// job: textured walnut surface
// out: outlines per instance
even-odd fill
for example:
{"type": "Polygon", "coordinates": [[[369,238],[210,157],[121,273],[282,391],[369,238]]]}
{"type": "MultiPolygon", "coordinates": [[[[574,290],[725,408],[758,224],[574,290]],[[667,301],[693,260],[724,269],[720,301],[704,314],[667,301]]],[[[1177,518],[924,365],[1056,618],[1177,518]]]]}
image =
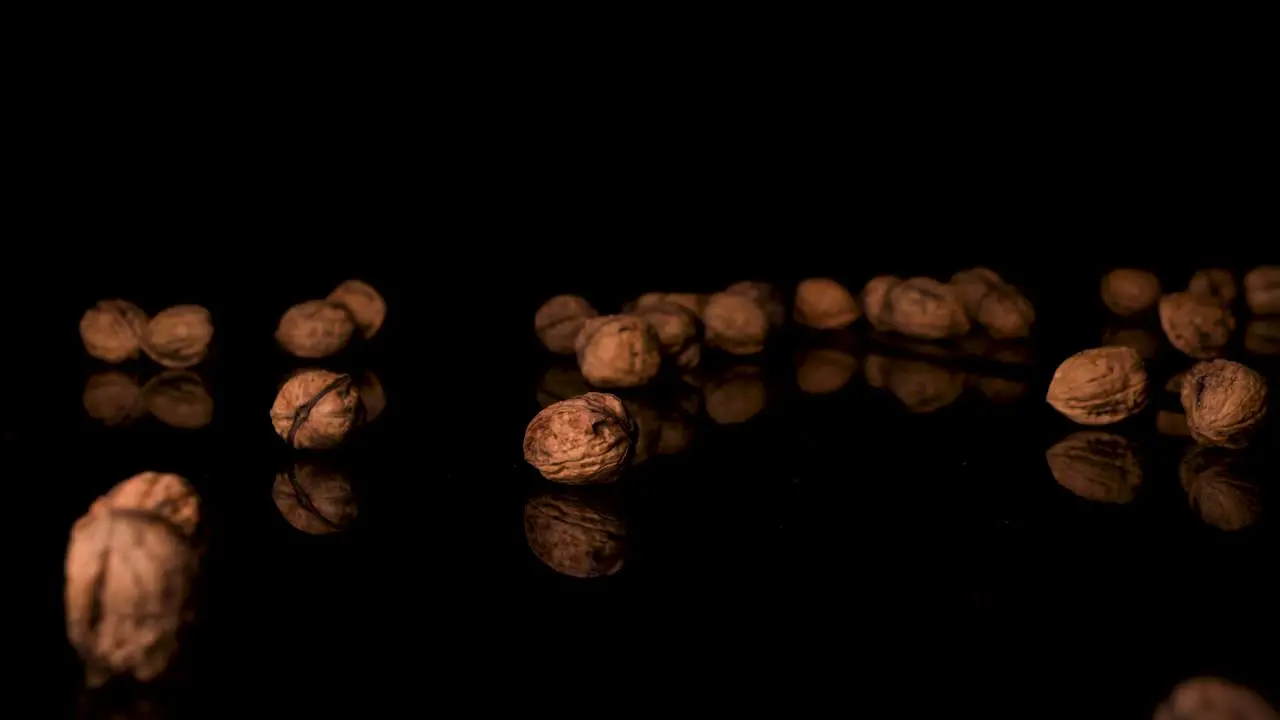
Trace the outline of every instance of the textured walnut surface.
{"type": "Polygon", "coordinates": [[[1159,314],[1161,326],[1170,342],[1177,349],[1190,357],[1204,359],[1220,355],[1230,339],[1235,327],[1235,320],[1229,308],[1214,302],[1199,299],[1187,292],[1178,292],[1164,296],[1159,302],[1159,314]]]}
{"type": "Polygon", "coordinates": [[[1280,317],[1264,317],[1255,317],[1247,324],[1245,332],[1245,346],[1248,351],[1257,355],[1280,355],[1280,317]]]}
{"type": "Polygon", "coordinates": [[[148,320],[146,314],[134,304],[117,299],[101,301],[84,313],[79,324],[80,335],[87,351],[91,356],[114,364],[138,357],[148,320]]]}
{"type": "Polygon", "coordinates": [[[374,337],[385,322],[387,307],[384,299],[372,286],[360,280],[352,279],[342,283],[330,293],[327,299],[344,307],[350,314],[355,324],[367,340],[374,337]]]}
{"type": "Polygon", "coordinates": [[[1118,422],[1138,413],[1146,407],[1148,396],[1148,378],[1142,361],[1137,352],[1127,347],[1105,347],[1086,350],[1069,357],[1056,369],[1046,396],[1047,402],[1067,418],[1084,425],[1104,425],[1118,422]]]}
{"type": "Polygon", "coordinates": [[[92,503],[89,513],[123,510],[135,510],[156,514],[174,525],[188,538],[194,535],[200,520],[200,498],[189,482],[179,474],[149,471],[140,473],[120,482],[92,503]]]}
{"type": "Polygon", "coordinates": [[[864,287],[861,293],[862,308],[868,320],[876,330],[888,330],[892,329],[885,312],[888,296],[891,290],[904,281],[900,277],[885,275],[872,278],[864,287]]]}
{"type": "Polygon", "coordinates": [[[801,391],[810,394],[824,394],[837,391],[846,386],[858,370],[859,363],[856,357],[840,350],[828,348],[817,348],[803,351],[798,357],[796,372],[796,382],[801,391]]]}
{"type": "Polygon", "coordinates": [[[912,358],[892,357],[873,353],[867,357],[865,372],[868,382],[872,387],[889,390],[911,412],[921,414],[933,412],[954,403],[963,393],[966,379],[964,373],[939,365],[912,358]]]}
{"type": "Polygon", "coordinates": [[[752,281],[743,281],[732,284],[724,292],[735,294],[739,294],[752,299],[765,311],[766,317],[771,327],[775,328],[780,326],[785,322],[786,316],[785,304],[781,295],[774,286],[768,283],[752,281]]]}
{"type": "Polygon", "coordinates": [[[151,379],[141,391],[147,410],[158,419],[171,426],[183,429],[199,429],[210,423],[213,415],[213,400],[207,391],[199,375],[189,371],[171,370],[160,373],[151,379]]]}
{"type": "Polygon", "coordinates": [[[358,507],[351,483],[345,475],[335,469],[313,462],[302,462],[294,465],[291,471],[278,473],[272,488],[272,497],[280,513],[288,523],[300,531],[314,535],[326,534],[345,529],[354,521],[358,514],[358,507]]]}
{"type": "Polygon", "coordinates": [[[1234,277],[1230,271],[1218,268],[1198,270],[1191,278],[1188,285],[1188,292],[1198,299],[1216,303],[1222,305],[1231,305],[1238,295],[1238,289],[1234,277]]]}
{"type": "Polygon", "coordinates": [[[1045,454],[1053,477],[1061,485],[1080,497],[1099,502],[1126,503],[1133,499],[1143,479],[1143,475],[1132,443],[1122,436],[1098,431],[1081,431],[1071,435],[1051,447],[1045,454]]]}
{"type": "Polygon", "coordinates": [[[637,430],[635,423],[617,396],[593,392],[552,404],[538,413],[527,426],[523,443],[524,459],[549,480],[572,485],[605,483],[615,480],[632,456],[637,430]]]}
{"type": "Polygon", "coordinates": [[[794,303],[794,318],[797,323],[818,329],[836,329],[849,326],[861,316],[861,309],[857,301],[846,287],[835,281],[827,278],[811,278],[803,281],[797,286],[794,303]]]}
{"type": "Polygon", "coordinates": [[[1138,269],[1124,268],[1113,270],[1105,275],[1101,282],[1101,295],[1105,305],[1113,312],[1122,316],[1131,316],[1142,312],[1152,307],[1159,299],[1162,291],[1159,279],[1151,272],[1138,269]]]}
{"type": "Polygon", "coordinates": [[[1238,457],[1230,451],[1206,446],[1193,446],[1187,450],[1180,464],[1179,476],[1192,508],[1198,511],[1207,523],[1222,530],[1233,531],[1253,525],[1259,519],[1262,509],[1260,488],[1249,477],[1238,457]]]}
{"type": "Polygon", "coordinates": [[[982,267],[957,272],[953,275],[949,283],[968,316],[972,320],[977,321],[981,303],[987,293],[1004,285],[1003,280],[992,270],[982,267]]]}
{"type": "Polygon", "coordinates": [[[281,347],[296,357],[311,359],[324,358],[337,353],[348,345],[356,326],[351,313],[342,305],[326,300],[312,300],[291,307],[281,318],[275,336],[281,347]]]}
{"type": "Polygon", "coordinates": [[[84,407],[89,416],[108,426],[124,425],[140,416],[143,412],[142,391],[134,379],[129,375],[115,371],[93,373],[88,379],[82,398],[84,407]]]}
{"type": "Polygon", "coordinates": [[[142,341],[142,349],[155,362],[170,368],[185,368],[197,364],[205,357],[214,332],[211,315],[205,308],[195,305],[179,305],[164,310],[151,319],[145,329],[142,341]]]}
{"type": "Polygon", "coordinates": [[[293,375],[280,389],[271,410],[272,423],[278,435],[293,447],[321,449],[336,446],[347,436],[354,424],[360,399],[358,390],[350,377],[323,370],[304,370],[293,375]]]}
{"type": "Polygon", "coordinates": [[[1180,397],[1192,437],[1202,444],[1236,448],[1241,448],[1247,445],[1266,416],[1269,392],[1266,380],[1255,371],[1239,363],[1220,359],[1196,364],[1189,372],[1182,385],[1180,397]]]}
{"type": "Polygon", "coordinates": [[[1280,314],[1280,266],[1261,266],[1250,271],[1244,278],[1244,283],[1246,302],[1251,311],[1258,314],[1280,314]]]}
{"type": "Polygon", "coordinates": [[[702,323],[694,312],[683,306],[672,302],[660,301],[646,306],[635,311],[636,315],[646,320],[654,329],[657,334],[662,356],[670,359],[677,367],[688,370],[697,366],[701,358],[702,323]]]}
{"type": "Polygon", "coordinates": [[[576,352],[580,370],[591,385],[604,388],[636,387],[645,384],[657,374],[661,366],[661,343],[653,326],[642,317],[631,315],[613,315],[592,318],[584,324],[575,342],[576,352]]]}
{"type": "Polygon", "coordinates": [[[933,340],[962,335],[969,331],[970,324],[963,307],[951,288],[931,278],[915,277],[894,285],[887,293],[879,318],[889,328],[905,336],[928,340],[933,340]]]}
{"type": "Polygon", "coordinates": [[[535,556],[557,572],[576,578],[591,578],[615,574],[623,567],[626,548],[626,527],[622,520],[601,503],[568,494],[538,496],[527,502],[524,511],[524,524],[526,537],[535,556]]]}
{"type": "Polygon", "coordinates": [[[1209,677],[1198,677],[1180,683],[1171,694],[1156,710],[1155,720],[1277,720],[1277,713],[1261,696],[1249,689],[1219,678],[1209,677]]]}
{"type": "Polygon", "coordinates": [[[748,355],[762,352],[769,333],[769,321],[765,310],[749,296],[739,293],[724,292],[711,295],[703,312],[706,340],[708,344],[735,355],[748,355]]]}
{"type": "Polygon", "coordinates": [[[560,354],[574,354],[576,338],[587,320],[598,316],[598,312],[583,298],[576,295],[559,295],[549,299],[536,311],[534,322],[535,331],[539,339],[548,350],[560,354]]]}
{"type": "Polygon", "coordinates": [[[980,301],[976,320],[993,338],[1002,339],[1022,338],[1028,336],[1035,319],[1034,309],[1029,300],[1017,289],[1007,284],[989,290],[980,301]]]}

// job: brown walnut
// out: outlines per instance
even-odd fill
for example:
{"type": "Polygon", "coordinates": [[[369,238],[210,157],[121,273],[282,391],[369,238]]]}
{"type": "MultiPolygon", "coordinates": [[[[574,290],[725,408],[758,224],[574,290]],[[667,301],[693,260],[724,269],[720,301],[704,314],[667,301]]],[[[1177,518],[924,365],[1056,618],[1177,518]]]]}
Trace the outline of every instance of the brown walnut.
{"type": "Polygon", "coordinates": [[[1101,283],[1101,296],[1106,306],[1113,312],[1122,316],[1132,316],[1149,309],[1159,300],[1162,291],[1159,280],[1152,272],[1136,269],[1116,269],[1105,275],[1101,283]]]}
{"type": "Polygon", "coordinates": [[[950,287],[930,278],[915,277],[893,286],[886,296],[880,318],[891,329],[905,336],[927,340],[933,340],[963,335],[969,331],[970,324],[962,306],[950,287]]]}
{"type": "Polygon", "coordinates": [[[171,426],[182,429],[198,429],[210,424],[213,414],[213,400],[207,391],[199,375],[189,371],[171,370],[160,373],[149,381],[142,390],[142,397],[148,411],[158,419],[171,426]]]}
{"type": "Polygon", "coordinates": [[[987,292],[980,302],[977,317],[978,323],[984,327],[993,338],[1000,339],[1022,338],[1028,336],[1035,317],[1034,308],[1024,295],[1014,287],[1007,285],[1002,285],[987,292]]]}
{"type": "Polygon", "coordinates": [[[736,355],[748,355],[762,352],[770,330],[769,318],[761,305],[745,294],[723,292],[710,296],[703,314],[707,344],[736,355]]]}
{"type": "Polygon", "coordinates": [[[763,371],[760,367],[752,365],[741,365],[730,368],[710,380],[704,389],[707,415],[717,424],[737,424],[746,422],[761,412],[766,407],[768,396],[763,371]]]}
{"type": "Polygon", "coordinates": [[[343,306],[349,313],[365,339],[371,339],[379,330],[385,321],[387,310],[385,301],[375,288],[360,280],[353,279],[343,282],[328,295],[327,300],[343,306]]]}
{"type": "Polygon", "coordinates": [[[1255,317],[1247,324],[1245,335],[1245,347],[1249,352],[1259,355],[1280,355],[1280,317],[1255,317]]]}
{"type": "Polygon", "coordinates": [[[83,404],[88,415],[108,426],[125,425],[143,414],[143,404],[141,398],[141,389],[131,376],[115,371],[95,373],[88,378],[83,396],[83,404]]]}
{"type": "Polygon", "coordinates": [[[536,312],[534,321],[535,331],[539,339],[547,349],[555,353],[568,355],[575,353],[575,342],[580,331],[587,320],[598,316],[598,312],[582,297],[575,295],[559,295],[546,301],[536,312]]]}
{"type": "Polygon", "coordinates": [[[701,322],[696,314],[684,306],[671,302],[662,301],[648,305],[635,311],[636,315],[647,321],[656,331],[659,343],[661,356],[672,360],[676,367],[687,370],[697,366],[701,358],[701,339],[702,331],[701,322]]]}
{"type": "Polygon", "coordinates": [[[277,434],[292,447],[306,449],[322,449],[334,447],[346,438],[355,423],[360,399],[358,389],[349,375],[341,375],[325,370],[304,370],[298,372],[285,382],[279,391],[271,410],[271,420],[277,434]]]}
{"type": "Polygon", "coordinates": [[[1244,279],[1245,296],[1247,305],[1253,313],[1262,315],[1271,314],[1280,314],[1280,266],[1260,266],[1249,272],[1244,279]]]}
{"type": "Polygon", "coordinates": [[[117,511],[138,511],[157,515],[174,525],[187,538],[193,538],[200,521],[200,497],[185,477],[176,474],[147,471],[133,476],[115,485],[106,493],[94,501],[90,508],[89,513],[117,511]]]}
{"type": "Polygon", "coordinates": [[[1266,380],[1256,372],[1239,363],[1220,359],[1196,364],[1189,372],[1183,383],[1180,396],[1192,437],[1201,444],[1235,448],[1246,447],[1267,414],[1268,388],[1266,380]]]}
{"type": "Polygon", "coordinates": [[[523,442],[524,459],[548,480],[571,485],[600,484],[614,481],[633,456],[637,427],[618,397],[609,394],[592,392],[549,405],[538,413],[527,426],[523,442]]]}
{"type": "Polygon", "coordinates": [[[987,293],[1005,285],[1003,281],[995,272],[983,267],[979,267],[955,273],[949,281],[957,298],[962,305],[969,319],[977,321],[981,303],[987,293]]]}
{"type": "Polygon", "coordinates": [[[865,372],[868,382],[872,387],[889,390],[910,412],[920,414],[930,413],[954,403],[964,392],[966,380],[964,373],[945,367],[913,358],[892,357],[878,354],[872,354],[867,357],[865,372]]]}
{"type": "Polygon", "coordinates": [[[1245,687],[1215,677],[1198,677],[1180,683],[1166,700],[1156,709],[1155,720],[1277,720],[1277,713],[1260,695],[1245,687]]]}
{"type": "Polygon", "coordinates": [[[1193,358],[1205,359],[1221,355],[1235,328],[1235,320],[1229,308],[1210,301],[1200,300],[1185,291],[1164,296],[1159,302],[1159,314],[1161,326],[1172,345],[1180,351],[1193,358]]]}
{"type": "Polygon", "coordinates": [[[309,359],[324,358],[337,353],[347,346],[355,329],[355,323],[350,313],[343,305],[326,300],[312,300],[291,307],[281,318],[275,336],[280,346],[294,356],[309,359]]]}
{"type": "Polygon", "coordinates": [[[532,498],[526,503],[524,511],[524,527],[529,546],[536,557],[556,572],[576,578],[592,578],[611,575],[623,568],[627,545],[625,524],[605,503],[590,497],[568,493],[555,493],[532,498]]]}
{"type": "Polygon", "coordinates": [[[1207,523],[1222,530],[1233,531],[1253,525],[1259,518],[1262,510],[1260,488],[1248,478],[1248,474],[1239,459],[1228,450],[1203,446],[1192,446],[1184,455],[1180,464],[1179,473],[1182,486],[1187,493],[1192,508],[1198,510],[1207,523]]]}
{"type": "Polygon", "coordinates": [[[583,375],[591,385],[604,388],[636,387],[645,384],[657,374],[661,365],[660,342],[655,328],[642,317],[630,315],[613,315],[592,318],[584,324],[575,342],[578,363],[583,375]]]}
{"type": "Polygon", "coordinates": [[[692,311],[696,316],[701,317],[709,298],[709,294],[695,293],[667,293],[663,298],[665,302],[675,303],[692,311]]]}
{"type": "Polygon", "coordinates": [[[772,285],[763,282],[743,281],[729,286],[725,292],[743,295],[755,301],[764,311],[771,328],[777,328],[784,324],[786,315],[785,304],[781,295],[772,285]]]}
{"type": "Polygon", "coordinates": [[[1132,443],[1122,436],[1098,431],[1081,431],[1068,436],[1050,448],[1045,454],[1053,477],[1062,486],[1080,497],[1094,501],[1112,503],[1126,503],[1133,499],[1143,479],[1143,474],[1132,443]]]}
{"type": "Polygon", "coordinates": [[[837,391],[846,386],[858,369],[859,363],[857,358],[843,351],[830,348],[818,348],[804,351],[798,359],[796,374],[796,382],[801,391],[810,394],[824,394],[837,391]]]}
{"type": "Polygon", "coordinates": [[[1146,407],[1148,398],[1148,378],[1142,361],[1137,352],[1128,347],[1104,347],[1086,350],[1069,357],[1056,369],[1046,396],[1047,402],[1067,418],[1084,425],[1104,425],[1118,422],[1138,413],[1146,407]]]}
{"type": "Polygon", "coordinates": [[[845,287],[836,281],[826,278],[812,278],[802,281],[797,287],[795,296],[794,317],[797,323],[820,330],[844,328],[855,322],[862,314],[857,301],[845,287]]]}
{"type": "Polygon", "coordinates": [[[142,349],[152,360],[166,367],[180,369],[192,366],[205,359],[214,331],[209,311],[198,305],[179,305],[164,310],[152,318],[146,327],[142,341],[142,349]]]}
{"type": "Polygon", "coordinates": [[[1133,349],[1144,359],[1150,359],[1155,357],[1161,344],[1160,336],[1146,329],[1129,327],[1114,327],[1106,330],[1102,338],[1102,344],[1108,346],[1128,347],[1133,349]]]}
{"type": "Polygon", "coordinates": [[[892,329],[885,312],[889,293],[904,281],[900,277],[885,275],[872,278],[864,287],[861,293],[862,308],[868,320],[876,330],[887,330],[892,329]]]}
{"type": "Polygon", "coordinates": [[[296,529],[311,535],[322,535],[346,529],[358,516],[358,505],[350,482],[344,474],[326,465],[313,462],[298,462],[289,471],[278,473],[272,488],[273,500],[284,519],[296,529]]]}
{"type": "Polygon", "coordinates": [[[135,305],[123,300],[103,300],[85,312],[80,321],[79,331],[87,352],[93,357],[112,363],[118,363],[138,356],[148,321],[146,314],[135,305]]]}
{"type": "Polygon", "coordinates": [[[1222,305],[1231,305],[1238,295],[1238,289],[1232,273],[1224,269],[1216,268],[1197,271],[1192,277],[1188,286],[1188,292],[1196,298],[1222,305]]]}
{"type": "Polygon", "coordinates": [[[1176,394],[1180,394],[1186,379],[1190,371],[1181,371],[1173,374],[1165,384],[1164,389],[1167,392],[1171,392],[1176,394]]]}

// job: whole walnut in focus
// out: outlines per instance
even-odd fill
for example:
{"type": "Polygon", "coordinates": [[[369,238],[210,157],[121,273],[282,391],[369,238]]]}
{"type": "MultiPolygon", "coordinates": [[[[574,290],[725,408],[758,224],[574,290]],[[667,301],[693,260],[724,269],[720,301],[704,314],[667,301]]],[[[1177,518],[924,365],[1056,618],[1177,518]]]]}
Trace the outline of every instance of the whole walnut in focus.
{"type": "Polygon", "coordinates": [[[188,371],[173,370],[163,372],[151,379],[142,390],[142,396],[148,410],[154,417],[171,426],[182,429],[198,429],[210,423],[213,415],[213,401],[198,374],[188,371]]]}
{"type": "Polygon", "coordinates": [[[298,358],[316,359],[331,356],[346,347],[355,329],[355,323],[349,311],[343,305],[326,300],[312,300],[291,307],[281,318],[275,336],[281,347],[298,358]]]}
{"type": "Polygon", "coordinates": [[[648,322],[656,331],[662,357],[673,359],[676,366],[682,369],[690,369],[697,366],[701,358],[701,322],[695,313],[682,305],[664,301],[646,306],[635,311],[636,315],[648,322]]]}
{"type": "Polygon", "coordinates": [[[353,522],[358,514],[358,505],[350,482],[344,474],[337,470],[315,462],[301,462],[294,465],[290,471],[278,473],[272,488],[272,495],[277,508],[288,523],[302,532],[313,535],[322,535],[345,529],[353,522]]]}
{"type": "Polygon", "coordinates": [[[524,515],[525,534],[530,547],[536,557],[556,572],[576,578],[592,578],[611,575],[623,568],[626,551],[626,525],[607,503],[581,494],[557,493],[532,498],[525,504],[524,515]]]}
{"type": "Polygon", "coordinates": [[[958,272],[953,275],[949,283],[965,311],[968,318],[974,321],[978,320],[979,312],[982,300],[989,292],[1005,285],[1002,279],[995,272],[983,267],[979,267],[958,272]]]}
{"type": "Polygon", "coordinates": [[[1101,283],[1101,295],[1104,302],[1111,311],[1122,316],[1132,316],[1151,308],[1159,299],[1162,291],[1159,279],[1151,272],[1135,269],[1115,269],[1104,276],[1101,283]]]}
{"type": "Polygon", "coordinates": [[[868,320],[876,330],[887,330],[892,329],[885,312],[889,292],[904,281],[900,277],[884,275],[872,278],[864,287],[861,293],[862,308],[868,320]]]}
{"type": "Polygon", "coordinates": [[[1206,269],[1195,272],[1188,285],[1188,292],[1198,299],[1215,303],[1221,305],[1230,305],[1238,295],[1238,288],[1231,272],[1224,269],[1206,269]]]}
{"type": "Polygon", "coordinates": [[[535,315],[535,331],[539,339],[548,350],[560,354],[574,354],[576,338],[588,319],[598,317],[598,312],[582,297],[575,295],[559,295],[548,300],[539,308],[535,315]]]}
{"type": "Polygon", "coordinates": [[[824,394],[837,391],[846,386],[859,367],[858,358],[840,350],[828,348],[818,348],[804,351],[798,359],[796,374],[796,382],[801,391],[810,394],[824,394]]]}
{"type": "Polygon", "coordinates": [[[151,359],[164,366],[179,369],[193,366],[205,358],[214,331],[209,311],[198,305],[179,305],[167,309],[154,316],[147,325],[142,338],[142,348],[151,359]]]}
{"type": "Polygon", "coordinates": [[[950,287],[930,278],[915,277],[894,285],[887,294],[879,319],[891,329],[903,335],[920,339],[934,340],[963,335],[969,331],[970,324],[963,307],[950,287]]]}
{"type": "Polygon", "coordinates": [[[111,371],[92,374],[87,381],[83,396],[83,404],[88,415],[108,426],[114,426],[127,424],[142,414],[141,390],[133,378],[120,372],[111,371]]]}
{"type": "Polygon", "coordinates": [[[1258,355],[1280,355],[1280,317],[1258,317],[1251,320],[1246,326],[1245,341],[1246,350],[1258,355]]]}
{"type": "Polygon", "coordinates": [[[826,278],[811,278],[801,282],[796,288],[794,315],[796,322],[820,330],[844,328],[856,321],[862,314],[857,301],[845,287],[836,281],[826,278]]]}
{"type": "Polygon", "coordinates": [[[744,294],[724,292],[710,296],[703,315],[707,343],[735,355],[748,355],[762,352],[771,327],[766,312],[757,302],[744,294]]]}
{"type": "Polygon", "coordinates": [[[1221,354],[1235,328],[1235,320],[1229,308],[1210,301],[1200,300],[1185,291],[1164,296],[1159,303],[1159,315],[1162,328],[1173,346],[1190,357],[1201,359],[1211,358],[1221,354]]]}
{"type": "Polygon", "coordinates": [[[1244,279],[1245,296],[1247,305],[1253,313],[1261,315],[1270,314],[1280,314],[1280,266],[1260,266],[1249,272],[1244,279]]]}
{"type": "Polygon", "coordinates": [[[1155,720],[1277,720],[1277,713],[1261,696],[1249,689],[1216,677],[1198,677],[1180,683],[1173,691],[1169,698],[1156,709],[1155,720]]]}
{"type": "Polygon", "coordinates": [[[1133,349],[1125,347],[1103,347],[1083,351],[1068,358],[1056,369],[1046,396],[1047,402],[1067,418],[1084,425],[1104,425],[1118,422],[1138,413],[1146,407],[1148,398],[1148,378],[1142,360],[1133,349]]]}
{"type": "Polygon", "coordinates": [[[117,511],[137,511],[157,515],[173,525],[188,539],[194,537],[201,518],[199,495],[187,479],[177,474],[146,471],[135,475],[117,484],[93,502],[89,510],[89,514],[117,511]]]}
{"type": "Polygon", "coordinates": [[[550,405],[538,413],[527,426],[523,442],[524,459],[550,481],[573,485],[608,483],[616,479],[633,455],[637,428],[618,396],[593,392],[550,405]]]}
{"type": "Polygon", "coordinates": [[[1035,318],[1034,308],[1024,295],[1014,287],[1006,284],[990,290],[980,301],[977,319],[993,338],[1006,339],[1027,337],[1035,318]]]}
{"type": "Polygon", "coordinates": [[[717,424],[737,424],[746,422],[761,412],[766,407],[768,396],[762,368],[752,365],[740,365],[729,369],[710,380],[704,388],[707,415],[717,424]]]}
{"type": "Polygon", "coordinates": [[[332,291],[326,299],[345,308],[348,312],[365,339],[371,339],[379,330],[385,321],[387,310],[385,301],[375,288],[360,280],[353,279],[343,282],[332,291]]]}
{"type": "Polygon", "coordinates": [[[604,388],[636,387],[645,384],[657,374],[661,365],[660,340],[654,327],[642,317],[630,315],[614,315],[592,318],[585,323],[576,339],[576,350],[579,367],[583,375],[591,385],[604,388]]]}
{"type": "Polygon", "coordinates": [[[1249,477],[1238,457],[1223,449],[1193,445],[1183,456],[1179,470],[1182,487],[1186,490],[1192,507],[1198,510],[1206,523],[1227,531],[1239,530],[1256,523],[1262,513],[1260,488],[1249,477]]]}
{"type": "Polygon", "coordinates": [[[1246,447],[1266,416],[1268,400],[1268,386],[1266,380],[1256,372],[1239,363],[1220,359],[1196,364],[1189,372],[1182,386],[1180,397],[1192,437],[1201,444],[1237,448],[1246,447]]]}
{"type": "Polygon", "coordinates": [[[1141,328],[1123,327],[1115,327],[1105,330],[1102,339],[1102,344],[1108,346],[1116,346],[1133,348],[1143,359],[1149,359],[1155,357],[1161,344],[1160,337],[1152,332],[1141,328]]]}
{"type": "Polygon", "coordinates": [[[763,309],[771,327],[776,328],[784,324],[786,316],[786,308],[781,294],[770,284],[761,282],[743,281],[729,286],[724,292],[743,295],[752,299],[763,309]]]}
{"type": "Polygon", "coordinates": [[[1133,499],[1143,479],[1143,474],[1133,445],[1124,437],[1110,433],[1095,431],[1080,431],[1069,436],[1053,446],[1045,453],[1052,475],[1058,483],[1080,497],[1099,502],[1126,503],[1133,499]]]}
{"type": "Polygon", "coordinates": [[[912,358],[891,357],[877,354],[867,356],[866,375],[869,384],[876,388],[888,389],[910,412],[920,414],[933,412],[954,403],[964,392],[966,379],[964,373],[948,368],[912,358]]]}
{"type": "Polygon", "coordinates": [[[360,400],[358,389],[349,375],[341,375],[324,370],[304,370],[296,373],[283,384],[271,409],[271,420],[276,431],[291,447],[305,449],[321,449],[334,447],[345,439],[354,425],[360,400]]]}
{"type": "Polygon", "coordinates": [[[85,312],[80,321],[79,331],[87,352],[93,357],[112,363],[118,363],[138,356],[148,319],[145,313],[135,305],[123,300],[103,300],[85,312]]]}

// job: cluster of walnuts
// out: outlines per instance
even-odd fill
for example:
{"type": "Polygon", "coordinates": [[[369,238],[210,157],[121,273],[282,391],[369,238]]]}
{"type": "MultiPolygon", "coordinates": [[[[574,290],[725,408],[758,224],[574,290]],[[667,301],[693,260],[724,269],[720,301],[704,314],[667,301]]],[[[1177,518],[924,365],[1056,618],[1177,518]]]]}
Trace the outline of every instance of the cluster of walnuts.
{"type": "Polygon", "coordinates": [[[137,358],[141,352],[157,363],[169,368],[182,369],[198,364],[206,357],[213,334],[213,325],[209,311],[199,305],[177,305],[164,310],[150,319],[138,306],[124,300],[102,300],[83,314],[79,326],[80,336],[89,355],[109,363],[120,363],[137,358]]]}
{"type": "Polygon", "coordinates": [[[275,336],[280,346],[291,355],[306,359],[328,358],[346,348],[356,331],[366,340],[373,338],[385,322],[387,310],[385,301],[375,288],[360,280],[354,279],[342,282],[324,299],[306,301],[289,308],[280,319],[275,336]]]}

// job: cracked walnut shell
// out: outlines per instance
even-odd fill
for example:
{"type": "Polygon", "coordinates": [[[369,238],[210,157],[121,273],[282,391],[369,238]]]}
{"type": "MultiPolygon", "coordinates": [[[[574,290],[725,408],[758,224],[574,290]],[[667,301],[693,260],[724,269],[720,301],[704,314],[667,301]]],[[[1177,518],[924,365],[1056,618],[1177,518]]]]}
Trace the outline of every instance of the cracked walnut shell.
{"type": "Polygon", "coordinates": [[[146,314],[135,305],[123,300],[103,300],[85,312],[80,321],[79,331],[87,352],[93,357],[112,363],[118,363],[138,356],[148,321],[146,314]]]}
{"type": "Polygon", "coordinates": [[[1280,314],[1280,266],[1260,266],[1249,272],[1244,279],[1245,296],[1247,305],[1253,313],[1261,315],[1272,314],[1280,314]]]}
{"type": "Polygon", "coordinates": [[[1161,326],[1170,342],[1176,349],[1193,358],[1207,359],[1221,354],[1235,328],[1235,320],[1229,308],[1211,301],[1199,299],[1187,292],[1178,292],[1164,296],[1159,302],[1159,315],[1161,326]]]}
{"type": "Polygon", "coordinates": [[[1192,437],[1201,444],[1237,448],[1245,447],[1267,414],[1268,388],[1266,380],[1256,372],[1239,363],[1220,359],[1196,364],[1188,373],[1182,385],[1180,396],[1192,437]]]}
{"type": "Polygon", "coordinates": [[[1084,425],[1104,425],[1118,422],[1138,413],[1146,407],[1148,396],[1148,378],[1142,360],[1136,351],[1127,347],[1104,347],[1086,350],[1069,357],[1056,369],[1046,396],[1047,402],[1067,418],[1084,425]]]}
{"type": "Polygon", "coordinates": [[[333,447],[341,443],[351,430],[355,422],[360,401],[359,392],[350,376],[323,370],[304,370],[293,375],[280,389],[271,410],[271,421],[278,435],[292,447],[306,449],[321,449],[333,447]]]}
{"type": "Polygon", "coordinates": [[[547,406],[535,416],[526,428],[523,444],[524,459],[548,480],[571,485],[598,484],[613,481],[632,457],[637,427],[619,398],[609,394],[592,392],[547,406]]]}
{"type": "Polygon", "coordinates": [[[371,339],[379,330],[385,321],[387,310],[385,301],[375,288],[360,280],[352,279],[342,283],[330,293],[326,299],[342,306],[349,312],[355,324],[360,330],[365,339],[371,339]]]}
{"type": "Polygon", "coordinates": [[[560,295],[548,299],[535,313],[534,325],[536,334],[545,347],[552,352],[566,355],[575,353],[575,341],[586,321],[598,316],[598,312],[582,297],[575,295],[560,295]]]}
{"type": "Polygon", "coordinates": [[[969,331],[970,324],[963,307],[950,287],[930,278],[915,277],[894,285],[886,295],[880,318],[889,328],[903,335],[920,339],[933,340],[962,335],[969,331]]]}
{"type": "Polygon", "coordinates": [[[724,292],[712,295],[707,302],[703,315],[707,343],[735,355],[748,355],[762,352],[770,330],[768,315],[761,305],[745,294],[724,292]]]}
{"type": "Polygon", "coordinates": [[[655,328],[642,317],[627,315],[613,315],[593,318],[585,323],[575,341],[578,364],[583,375],[591,385],[604,388],[635,387],[645,384],[657,374],[661,366],[660,341],[655,328]]]}
{"type": "Polygon", "coordinates": [[[197,305],[178,305],[160,312],[150,320],[143,335],[142,348],[151,359],[163,366],[178,369],[190,367],[205,359],[214,331],[209,310],[197,305]]]}
{"type": "Polygon", "coordinates": [[[1068,436],[1050,448],[1045,455],[1053,477],[1060,485],[1082,498],[1099,502],[1126,503],[1133,499],[1143,479],[1143,474],[1132,443],[1122,436],[1098,431],[1081,431],[1068,436]]]}
{"type": "Polygon", "coordinates": [[[281,347],[298,358],[315,359],[327,357],[337,353],[347,346],[355,329],[355,322],[350,312],[342,305],[326,300],[312,300],[292,306],[281,318],[275,336],[281,347]]]}
{"type": "Polygon", "coordinates": [[[623,521],[602,502],[568,493],[558,493],[531,498],[524,507],[524,527],[527,540],[534,555],[549,567],[562,574],[578,578],[591,578],[612,575],[623,567],[626,548],[626,527],[623,521]]]}
{"type": "Polygon", "coordinates": [[[837,329],[849,326],[861,316],[861,310],[857,301],[845,287],[836,281],[826,278],[811,278],[803,281],[797,286],[794,304],[794,319],[800,324],[820,330],[837,329]]]}
{"type": "Polygon", "coordinates": [[[1122,316],[1136,315],[1152,307],[1159,299],[1162,291],[1159,280],[1153,273],[1143,270],[1126,268],[1113,270],[1105,275],[1101,282],[1101,296],[1106,306],[1113,312],[1122,316]]]}

